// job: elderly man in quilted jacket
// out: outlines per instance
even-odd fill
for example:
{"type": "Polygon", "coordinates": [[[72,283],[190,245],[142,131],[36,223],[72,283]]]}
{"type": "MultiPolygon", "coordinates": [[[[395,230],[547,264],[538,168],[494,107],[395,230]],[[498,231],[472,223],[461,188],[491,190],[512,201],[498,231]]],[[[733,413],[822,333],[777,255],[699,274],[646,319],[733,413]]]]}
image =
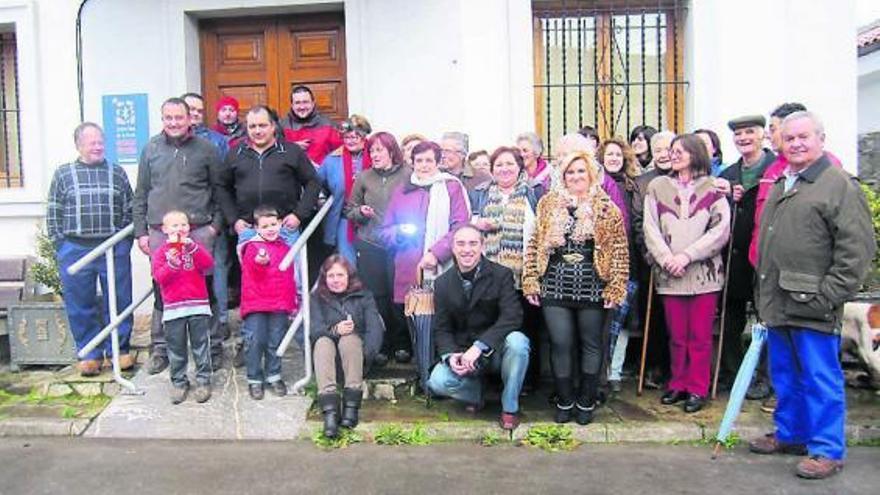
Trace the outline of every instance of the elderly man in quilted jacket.
{"type": "Polygon", "coordinates": [[[794,112],[782,121],[782,150],[788,162],[787,170],[775,183],[767,200],[761,222],[756,300],[760,317],[769,328],[768,340],[771,377],[777,392],[778,404],[774,414],[776,431],[750,443],[750,450],[757,453],[807,455],[797,465],[796,474],[802,478],[823,479],[842,470],[846,451],[844,434],[846,407],[843,376],[839,360],[841,322],[844,303],[857,291],[876,249],[868,206],[856,179],[832,165],[824,149],[824,131],[820,120],[811,112],[794,112]]]}

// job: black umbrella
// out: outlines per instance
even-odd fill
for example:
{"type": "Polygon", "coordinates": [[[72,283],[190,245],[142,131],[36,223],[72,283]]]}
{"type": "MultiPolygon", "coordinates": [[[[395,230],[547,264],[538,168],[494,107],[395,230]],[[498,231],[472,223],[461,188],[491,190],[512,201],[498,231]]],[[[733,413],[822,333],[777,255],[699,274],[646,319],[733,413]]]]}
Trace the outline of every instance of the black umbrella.
{"type": "Polygon", "coordinates": [[[419,270],[417,284],[409,289],[405,297],[405,307],[404,311],[406,315],[421,386],[426,397],[430,400],[430,391],[428,387],[428,381],[434,358],[434,349],[432,327],[432,320],[434,313],[433,289],[424,282],[423,271],[419,270]]]}

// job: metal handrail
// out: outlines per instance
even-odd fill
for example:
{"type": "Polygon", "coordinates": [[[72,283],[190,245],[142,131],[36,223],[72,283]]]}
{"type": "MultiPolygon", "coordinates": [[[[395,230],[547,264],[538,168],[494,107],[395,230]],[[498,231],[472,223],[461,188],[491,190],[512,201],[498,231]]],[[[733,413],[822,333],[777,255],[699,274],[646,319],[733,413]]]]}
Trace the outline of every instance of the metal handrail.
{"type": "Polygon", "coordinates": [[[110,335],[111,337],[112,354],[111,358],[114,380],[131,394],[142,394],[143,391],[138,390],[134,383],[122,377],[119,361],[120,352],[118,330],[119,325],[135,311],[153,292],[152,288],[120,313],[118,313],[116,296],[115,257],[112,253],[108,256],[106,251],[112,251],[115,245],[133,234],[134,226],[130,224],[113,235],[94,248],[76,262],[67,268],[68,274],[74,275],[99,257],[104,255],[106,265],[110,322],[78,352],[78,358],[84,358],[110,335]]]}
{"type": "Polygon", "coordinates": [[[292,263],[297,253],[305,247],[307,241],[327,214],[334,201],[334,196],[329,196],[324,203],[303,231],[298,239],[291,247],[279,265],[280,271],[286,271],[292,263]]]}
{"type": "Polygon", "coordinates": [[[300,393],[311,380],[313,375],[310,339],[310,289],[308,285],[308,259],[307,242],[328,212],[334,201],[334,196],[329,196],[297,240],[291,247],[279,266],[280,270],[285,271],[289,268],[298,252],[302,251],[303,255],[299,257],[299,266],[302,280],[306,286],[303,291],[302,304],[301,310],[288,329],[281,343],[276,351],[276,355],[280,357],[284,355],[294,335],[300,324],[304,324],[304,343],[303,347],[304,355],[305,376],[292,385],[293,393],[300,393]]]}

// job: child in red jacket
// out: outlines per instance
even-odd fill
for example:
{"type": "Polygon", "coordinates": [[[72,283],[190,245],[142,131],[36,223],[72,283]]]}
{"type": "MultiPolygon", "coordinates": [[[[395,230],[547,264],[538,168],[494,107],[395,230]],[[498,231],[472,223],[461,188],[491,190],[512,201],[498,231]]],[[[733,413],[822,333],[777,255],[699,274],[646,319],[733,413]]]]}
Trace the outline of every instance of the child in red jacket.
{"type": "Polygon", "coordinates": [[[165,328],[172,386],[171,401],[175,405],[184,401],[188,393],[189,383],[186,375],[188,351],[187,338],[190,342],[196,366],[196,387],[193,394],[196,401],[200,403],[206,402],[211,396],[211,374],[209,328],[211,313],[206,284],[205,275],[213,266],[213,258],[205,248],[189,237],[190,228],[187,215],[179,211],[170,211],[163,216],[162,232],[167,235],[167,241],[151,254],[152,273],[159,286],[164,305],[163,321],[165,328]]]}
{"type": "Polygon", "coordinates": [[[281,377],[281,358],[275,354],[290,323],[290,316],[296,309],[296,288],[293,265],[286,271],[280,271],[279,265],[291,246],[280,236],[281,224],[277,210],[270,207],[258,207],[253,214],[257,235],[240,243],[238,249],[242,275],[240,313],[243,320],[245,342],[244,346],[249,392],[252,399],[262,400],[264,381],[270,385],[273,392],[280,397],[286,395],[288,389],[281,377]]]}

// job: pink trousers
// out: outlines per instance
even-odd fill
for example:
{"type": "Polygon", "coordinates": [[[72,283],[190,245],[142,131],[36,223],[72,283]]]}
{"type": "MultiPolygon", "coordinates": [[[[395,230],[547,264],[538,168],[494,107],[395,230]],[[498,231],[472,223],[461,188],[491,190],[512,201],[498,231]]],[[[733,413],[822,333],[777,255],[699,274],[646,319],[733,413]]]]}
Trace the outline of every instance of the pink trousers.
{"type": "Polygon", "coordinates": [[[671,378],[668,385],[669,390],[691,393],[706,397],[709,391],[713,337],[713,324],[719,292],[687,296],[663,295],[663,302],[669,338],[671,369],[671,378]]]}

